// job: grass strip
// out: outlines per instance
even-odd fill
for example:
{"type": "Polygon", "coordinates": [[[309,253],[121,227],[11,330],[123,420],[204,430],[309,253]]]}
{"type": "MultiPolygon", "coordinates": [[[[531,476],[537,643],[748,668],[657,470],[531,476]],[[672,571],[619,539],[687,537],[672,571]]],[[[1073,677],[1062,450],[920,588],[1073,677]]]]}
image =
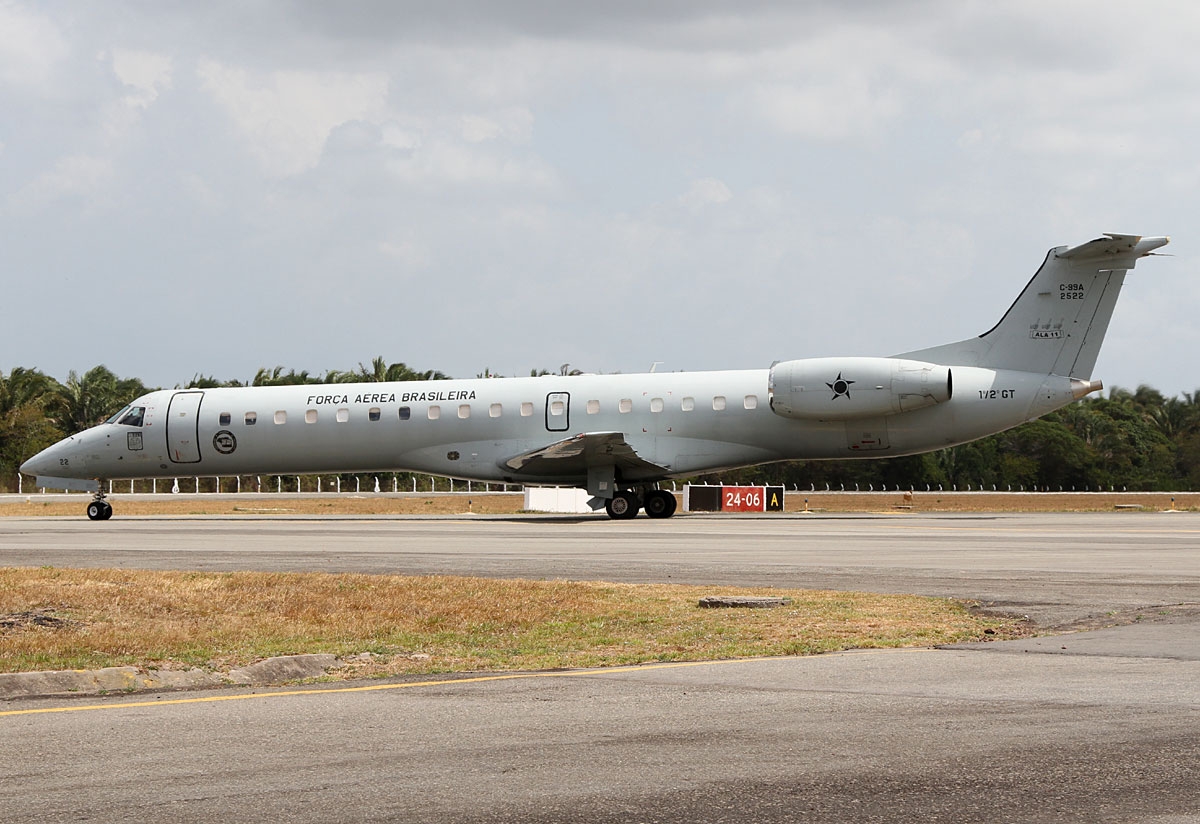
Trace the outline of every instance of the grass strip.
{"type": "MultiPolygon", "coordinates": [[[[115,494],[109,498],[117,517],[142,516],[160,517],[214,515],[248,518],[268,516],[307,516],[510,515],[520,513],[525,502],[522,493],[475,493],[400,496],[332,494],[279,498],[249,494],[236,497],[161,494],[152,499],[115,494]]],[[[898,516],[937,512],[1058,512],[1081,511],[1113,513],[1118,506],[1140,505],[1149,512],[1173,508],[1194,511],[1200,509],[1200,493],[984,493],[892,492],[837,493],[788,491],[784,500],[787,512],[890,512],[898,516]]],[[[0,497],[0,517],[59,516],[82,520],[89,495],[49,496],[34,495],[0,497]]]]}
{"type": "Polygon", "coordinates": [[[129,666],[151,669],[202,668],[220,672],[279,654],[330,653],[353,660],[341,673],[344,677],[448,672],[532,670],[760,656],[808,654],[856,648],[888,648],[1014,637],[1029,633],[1021,620],[981,614],[966,603],[945,599],[852,592],[493,579],[449,576],[397,576],[354,574],[237,572],[221,573],[50,568],[0,568],[0,628],[0,672],[129,666]],[[792,598],[790,605],[766,609],[701,609],[697,600],[712,595],[766,595],[792,598]]]}

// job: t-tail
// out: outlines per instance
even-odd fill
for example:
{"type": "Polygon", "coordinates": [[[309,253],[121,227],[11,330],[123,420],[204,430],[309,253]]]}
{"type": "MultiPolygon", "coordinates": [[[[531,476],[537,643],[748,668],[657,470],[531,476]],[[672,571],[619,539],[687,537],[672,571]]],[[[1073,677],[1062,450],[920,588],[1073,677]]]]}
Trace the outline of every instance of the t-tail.
{"type": "Polygon", "coordinates": [[[1045,261],[998,323],[990,330],[977,337],[903,354],[896,357],[947,365],[1018,371],[1072,378],[1079,382],[1077,397],[1102,388],[1100,381],[1091,381],[1093,370],[1127,271],[1135,266],[1136,261],[1170,242],[1168,237],[1144,237],[1133,235],[1111,234],[1074,247],[1055,247],[1048,252],[1045,261]]]}

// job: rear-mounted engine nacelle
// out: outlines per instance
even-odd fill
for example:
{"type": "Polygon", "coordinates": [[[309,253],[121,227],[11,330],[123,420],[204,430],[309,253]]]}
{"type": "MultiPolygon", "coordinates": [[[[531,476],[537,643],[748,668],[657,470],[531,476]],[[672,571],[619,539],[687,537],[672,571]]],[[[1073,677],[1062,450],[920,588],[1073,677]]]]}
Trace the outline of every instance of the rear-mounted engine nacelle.
{"type": "Polygon", "coordinates": [[[852,357],[848,358],[817,358],[781,362],[771,368],[769,382],[770,405],[775,413],[792,418],[824,420],[842,420],[882,416],[915,410],[950,400],[953,389],[950,367],[916,361],[891,358],[852,357]]]}

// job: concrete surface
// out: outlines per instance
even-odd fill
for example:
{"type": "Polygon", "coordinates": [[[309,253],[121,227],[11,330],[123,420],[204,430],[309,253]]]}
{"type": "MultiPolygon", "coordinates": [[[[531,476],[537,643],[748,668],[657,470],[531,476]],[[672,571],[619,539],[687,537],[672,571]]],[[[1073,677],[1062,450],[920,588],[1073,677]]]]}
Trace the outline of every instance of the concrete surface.
{"type": "Polygon", "coordinates": [[[200,669],[143,671],[131,666],[105,668],[97,670],[69,670],[11,673],[0,673],[0,702],[21,698],[99,695],[148,691],[191,689],[231,685],[255,685],[278,684],[320,677],[341,663],[335,656],[326,653],[273,657],[223,673],[200,669]]]}
{"type": "Polygon", "coordinates": [[[1068,516],[704,519],[610,523],[575,519],[474,521],[222,521],[0,522],[0,563],[203,569],[314,569],[477,574],[827,587],[973,597],[1071,631],[1051,637],[986,645],[576,672],[358,683],[340,687],[231,689],[80,699],[25,699],[0,703],[0,743],[7,765],[0,786],[0,821],[103,821],[134,817],[180,821],[288,821],[754,822],[1200,821],[1200,517],[1188,514],[1124,513],[1068,516]]]}

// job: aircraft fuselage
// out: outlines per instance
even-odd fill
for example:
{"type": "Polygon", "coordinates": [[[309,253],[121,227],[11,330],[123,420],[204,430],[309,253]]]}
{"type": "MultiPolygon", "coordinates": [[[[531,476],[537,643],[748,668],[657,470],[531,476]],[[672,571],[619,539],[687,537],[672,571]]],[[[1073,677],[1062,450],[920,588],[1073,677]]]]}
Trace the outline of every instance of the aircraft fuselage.
{"type": "MultiPolygon", "coordinates": [[[[196,475],[347,473],[414,471],[484,481],[586,485],[586,472],[530,474],[506,463],[558,439],[593,432],[618,432],[642,461],[657,466],[626,469],[622,479],[631,482],[689,476],[730,467],[793,459],[834,459],[900,456],[962,443],[1041,415],[1074,399],[1071,379],[1011,371],[960,367],[953,369],[953,394],[946,401],[899,415],[856,417],[846,420],[794,420],[773,412],[768,370],[597,375],[155,391],[130,404],[144,410],[139,427],[107,422],[70,438],[43,454],[38,474],[112,479],[196,475]]],[[[849,385],[850,396],[869,391],[869,386],[849,385]]]]}

